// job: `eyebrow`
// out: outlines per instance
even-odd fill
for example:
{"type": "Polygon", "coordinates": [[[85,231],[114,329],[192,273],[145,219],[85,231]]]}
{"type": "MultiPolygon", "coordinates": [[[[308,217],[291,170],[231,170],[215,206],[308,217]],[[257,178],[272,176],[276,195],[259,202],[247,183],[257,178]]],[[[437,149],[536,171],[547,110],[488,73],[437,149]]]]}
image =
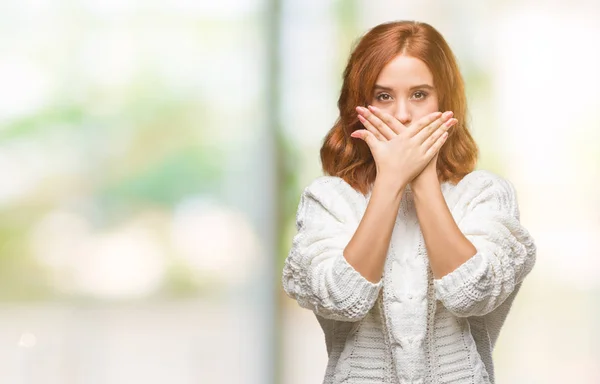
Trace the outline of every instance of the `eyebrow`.
{"type": "MultiPolygon", "coordinates": [[[[421,85],[416,85],[409,88],[409,90],[418,89],[416,88],[427,89],[433,91],[435,88],[432,86],[428,84],[419,84],[421,85]]],[[[393,88],[377,84],[374,87],[375,90],[380,89],[380,90],[389,91],[393,91],[393,88]]]]}

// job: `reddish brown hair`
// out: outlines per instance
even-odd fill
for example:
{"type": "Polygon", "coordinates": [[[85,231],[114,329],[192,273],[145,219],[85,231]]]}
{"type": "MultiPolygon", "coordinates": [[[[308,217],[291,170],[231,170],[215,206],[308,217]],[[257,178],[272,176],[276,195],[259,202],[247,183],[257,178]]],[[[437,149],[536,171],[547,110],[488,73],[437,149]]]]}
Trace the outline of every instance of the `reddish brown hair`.
{"type": "Polygon", "coordinates": [[[351,54],[343,75],[343,84],[338,102],[339,116],[335,123],[326,136],[320,151],[321,161],[325,174],[341,177],[355,189],[366,195],[376,176],[376,166],[370,150],[365,142],[350,136],[353,131],[365,128],[358,119],[355,108],[360,105],[365,106],[370,103],[376,80],[383,67],[399,54],[415,57],[424,62],[432,73],[438,96],[438,106],[440,111],[452,110],[458,121],[450,130],[446,142],[440,150],[437,162],[438,174],[442,181],[449,181],[456,183],[467,174],[474,170],[478,157],[478,148],[468,129],[466,118],[467,110],[464,82],[454,55],[442,35],[429,24],[411,21],[398,21],[378,25],[366,33],[357,43],[351,54]]]}

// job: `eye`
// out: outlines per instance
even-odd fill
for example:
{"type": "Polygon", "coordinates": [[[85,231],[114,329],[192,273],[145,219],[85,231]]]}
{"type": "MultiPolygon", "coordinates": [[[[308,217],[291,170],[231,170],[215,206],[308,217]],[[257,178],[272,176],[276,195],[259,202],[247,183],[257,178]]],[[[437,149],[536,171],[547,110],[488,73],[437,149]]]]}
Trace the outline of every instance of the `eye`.
{"type": "Polygon", "coordinates": [[[426,92],[420,91],[416,91],[413,95],[416,99],[417,100],[422,100],[426,98],[428,94],[426,92]]]}
{"type": "Polygon", "coordinates": [[[390,95],[387,93],[381,93],[376,96],[376,100],[383,102],[388,101],[392,99],[390,95]]]}

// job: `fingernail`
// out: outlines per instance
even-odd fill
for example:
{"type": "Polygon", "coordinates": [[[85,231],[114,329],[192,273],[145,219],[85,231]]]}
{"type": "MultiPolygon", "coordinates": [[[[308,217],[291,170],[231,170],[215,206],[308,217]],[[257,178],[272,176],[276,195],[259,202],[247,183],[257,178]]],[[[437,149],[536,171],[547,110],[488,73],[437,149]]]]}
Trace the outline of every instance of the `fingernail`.
{"type": "Polygon", "coordinates": [[[452,116],[453,114],[453,112],[451,111],[447,111],[442,115],[444,118],[448,118],[452,116]]]}
{"type": "Polygon", "coordinates": [[[368,108],[369,110],[373,111],[377,110],[377,108],[371,105],[369,105],[368,108]]]}
{"type": "Polygon", "coordinates": [[[456,124],[459,121],[456,119],[450,119],[445,123],[446,125],[446,126],[450,127],[456,124]]]}

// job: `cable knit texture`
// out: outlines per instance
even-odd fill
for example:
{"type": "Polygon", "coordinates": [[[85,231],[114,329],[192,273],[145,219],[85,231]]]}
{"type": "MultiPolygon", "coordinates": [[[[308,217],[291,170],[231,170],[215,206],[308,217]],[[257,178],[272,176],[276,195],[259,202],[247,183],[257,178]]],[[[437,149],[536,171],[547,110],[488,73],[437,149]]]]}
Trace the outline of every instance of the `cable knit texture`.
{"type": "Polygon", "coordinates": [[[314,312],[325,335],[325,342],[329,359],[323,384],[373,384],[377,383],[416,384],[495,384],[492,352],[502,326],[525,277],[535,265],[536,248],[532,237],[520,223],[518,204],[515,189],[509,181],[489,171],[477,170],[467,175],[456,185],[446,182],[441,184],[442,192],[457,225],[477,250],[476,254],[452,272],[439,279],[434,278],[430,268],[426,248],[417,217],[410,185],[406,187],[393,231],[381,281],[374,283],[367,280],[346,261],[343,252],[358,226],[370,198],[356,191],[340,177],[320,176],[305,188],[301,196],[296,218],[297,231],[283,269],[283,285],[285,292],[301,306],[314,312]]]}

